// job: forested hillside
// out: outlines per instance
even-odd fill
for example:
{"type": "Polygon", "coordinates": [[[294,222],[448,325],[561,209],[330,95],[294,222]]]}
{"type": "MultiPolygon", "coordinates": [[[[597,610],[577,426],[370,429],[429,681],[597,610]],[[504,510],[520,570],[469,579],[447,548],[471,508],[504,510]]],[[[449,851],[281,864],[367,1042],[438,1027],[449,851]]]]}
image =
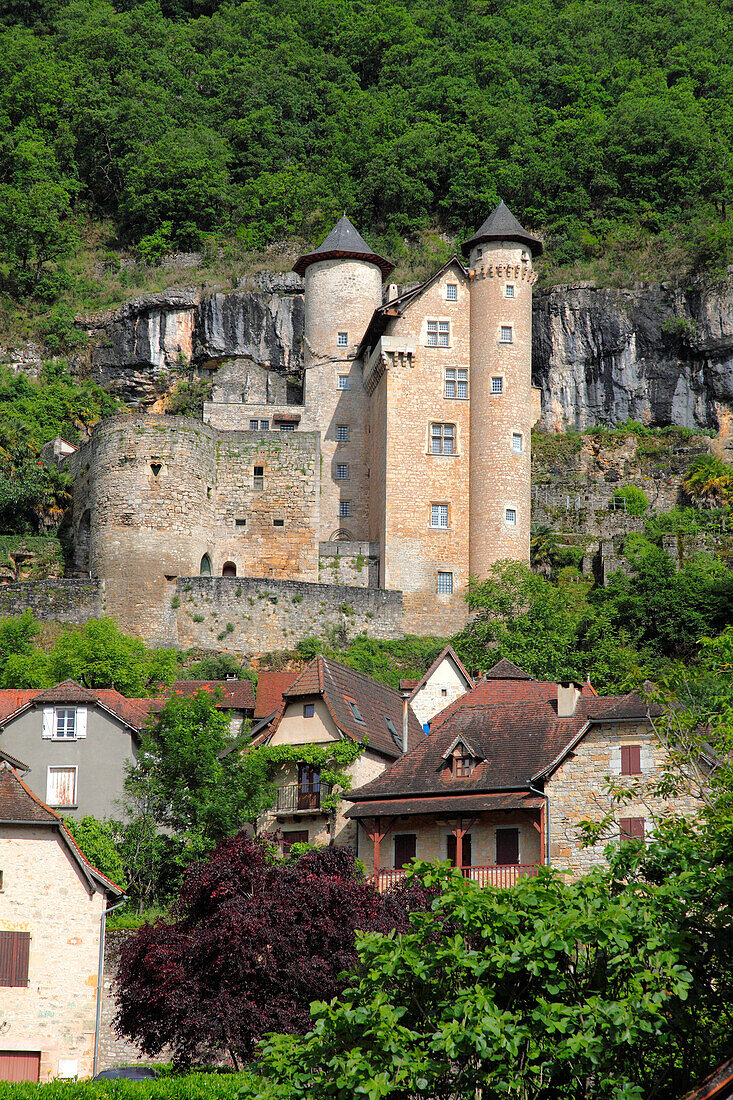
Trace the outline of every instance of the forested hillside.
{"type": "Polygon", "coordinates": [[[110,251],[127,246],[152,263],[168,248],[215,248],[228,241],[253,251],[285,237],[317,238],[345,208],[381,248],[398,256],[407,236],[429,229],[465,237],[501,196],[530,229],[543,232],[554,268],[611,256],[619,270],[673,273],[702,266],[718,269],[728,261],[733,229],[729,210],[733,139],[733,5],[727,0],[679,4],[670,0],[378,0],[144,0],[5,0],[0,17],[0,272],[4,294],[48,303],[68,289],[67,257],[91,240],[110,251]]]}

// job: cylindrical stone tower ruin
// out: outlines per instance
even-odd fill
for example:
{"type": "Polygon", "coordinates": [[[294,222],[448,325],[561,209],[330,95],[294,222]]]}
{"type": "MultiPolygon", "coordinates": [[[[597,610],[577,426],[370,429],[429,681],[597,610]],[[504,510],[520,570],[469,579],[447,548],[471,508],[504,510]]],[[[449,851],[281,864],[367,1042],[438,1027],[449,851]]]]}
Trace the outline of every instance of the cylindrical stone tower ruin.
{"type": "Polygon", "coordinates": [[[541,241],[526,232],[502,201],[463,249],[471,270],[470,311],[470,401],[469,570],[472,575],[485,580],[493,563],[503,559],[530,561],[531,458],[531,381],[533,256],[542,252],[541,241]]]}
{"type": "Polygon", "coordinates": [[[361,367],[354,358],[375,309],[382,305],[382,282],[395,266],[372,250],[345,215],[316,250],[300,257],[293,269],[305,278],[304,397],[309,422],[316,421],[321,429],[322,466],[319,539],[328,540],[335,536],[368,539],[368,499],[366,424],[368,420],[368,397],[363,387],[361,367]]]}

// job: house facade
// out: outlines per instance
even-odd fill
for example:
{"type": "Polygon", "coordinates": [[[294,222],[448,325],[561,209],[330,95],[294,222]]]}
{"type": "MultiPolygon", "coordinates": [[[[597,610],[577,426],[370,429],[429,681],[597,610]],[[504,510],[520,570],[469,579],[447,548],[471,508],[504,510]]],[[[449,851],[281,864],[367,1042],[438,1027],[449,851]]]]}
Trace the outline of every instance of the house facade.
{"type": "Polygon", "coordinates": [[[583,847],[578,829],[583,819],[598,820],[615,807],[603,790],[605,778],[618,778],[633,791],[633,798],[615,810],[616,835],[642,838],[652,832],[656,817],[672,811],[694,813],[694,802],[686,796],[668,800],[649,797],[666,764],[666,753],[652,726],[659,712],[634,693],[616,697],[599,697],[590,684],[538,682],[509,661],[502,660],[472,689],[436,717],[426,738],[380,777],[345,795],[352,804],[345,817],[358,823],[364,838],[359,855],[381,889],[400,879],[410,859],[448,860],[480,884],[504,886],[548,863],[575,877],[602,861],[605,840],[592,847],[583,847]]]}
{"type": "Polygon", "coordinates": [[[465,668],[452,647],[447,645],[419,680],[400,680],[400,691],[409,693],[408,698],[410,706],[421,725],[426,732],[435,716],[471,689],[474,685],[474,680],[465,668]]]}
{"type": "Polygon", "coordinates": [[[26,774],[26,781],[34,795],[55,809],[75,817],[90,815],[100,818],[120,816],[120,801],[123,797],[126,762],[135,760],[141,732],[147,721],[149,700],[129,700],[113,689],[86,689],[71,679],[46,690],[0,690],[0,756],[14,760],[26,774]]]}
{"type": "Polygon", "coordinates": [[[344,816],[346,805],[341,797],[331,809],[329,801],[332,791],[320,774],[329,767],[329,750],[343,740],[361,747],[359,755],[344,769],[352,786],[360,786],[378,777],[403,755],[403,738],[406,734],[408,748],[416,745],[423,737],[419,724],[403,697],[398,692],[330,659],[319,656],[313,659],[292,684],[283,690],[279,710],[267,731],[252,743],[253,749],[260,746],[283,747],[287,758],[278,765],[275,778],[277,797],[275,806],[258,821],[258,832],[279,832],[285,851],[294,843],[329,844],[357,848],[359,841],[356,824],[344,816]],[[316,758],[327,763],[313,763],[316,758]]]}
{"type": "Polygon", "coordinates": [[[122,890],[89,864],[63,826],[57,814],[42,803],[9,764],[0,761],[0,1012],[0,1081],[47,1081],[55,1077],[71,1078],[91,1076],[93,1069],[101,923],[107,906],[122,898],[122,890]]]}

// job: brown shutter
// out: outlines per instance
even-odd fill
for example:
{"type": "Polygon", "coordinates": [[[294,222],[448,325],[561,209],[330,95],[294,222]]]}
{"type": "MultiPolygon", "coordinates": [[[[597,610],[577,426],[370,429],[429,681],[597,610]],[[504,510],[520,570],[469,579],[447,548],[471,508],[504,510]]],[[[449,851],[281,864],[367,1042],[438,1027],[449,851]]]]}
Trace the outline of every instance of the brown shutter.
{"type": "Polygon", "coordinates": [[[416,834],[399,834],[394,837],[394,865],[395,869],[401,869],[413,860],[416,854],[416,834]]]}
{"type": "Polygon", "coordinates": [[[636,775],[641,774],[640,746],[636,745],[623,745],[621,748],[621,775],[636,775]]]}
{"type": "Polygon", "coordinates": [[[18,1083],[27,1081],[38,1082],[40,1075],[40,1052],[14,1051],[1,1051],[0,1056],[0,1081],[18,1083]]]}
{"type": "Polygon", "coordinates": [[[30,933],[9,931],[1,931],[0,936],[0,986],[9,987],[19,987],[28,985],[30,933]]]}
{"type": "Polygon", "coordinates": [[[519,862],[519,830],[516,828],[498,828],[496,831],[496,865],[517,865],[519,862]]]}
{"type": "Polygon", "coordinates": [[[623,818],[619,820],[620,834],[622,840],[632,838],[641,839],[645,839],[645,819],[641,817],[635,818],[623,818]]]}

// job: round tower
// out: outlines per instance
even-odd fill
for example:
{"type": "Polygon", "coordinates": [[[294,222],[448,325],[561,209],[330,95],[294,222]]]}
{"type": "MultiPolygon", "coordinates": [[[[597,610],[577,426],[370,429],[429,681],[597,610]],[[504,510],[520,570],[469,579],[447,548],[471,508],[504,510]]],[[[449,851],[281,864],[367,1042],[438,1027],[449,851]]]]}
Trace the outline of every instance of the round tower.
{"type": "Polygon", "coordinates": [[[502,201],[463,248],[471,271],[470,308],[470,399],[469,572],[483,581],[494,562],[505,559],[530,561],[531,462],[531,382],[533,257],[542,251],[541,241],[526,232],[502,201]]]}
{"type": "Polygon", "coordinates": [[[368,539],[368,491],[365,430],[368,419],[368,396],[364,390],[360,365],[355,365],[357,351],[375,310],[382,305],[382,282],[395,266],[373,251],[345,214],[317,249],[300,257],[293,269],[305,279],[304,365],[305,369],[304,401],[310,422],[317,424],[321,431],[322,468],[319,539],[328,540],[338,533],[357,539],[368,539]]]}

